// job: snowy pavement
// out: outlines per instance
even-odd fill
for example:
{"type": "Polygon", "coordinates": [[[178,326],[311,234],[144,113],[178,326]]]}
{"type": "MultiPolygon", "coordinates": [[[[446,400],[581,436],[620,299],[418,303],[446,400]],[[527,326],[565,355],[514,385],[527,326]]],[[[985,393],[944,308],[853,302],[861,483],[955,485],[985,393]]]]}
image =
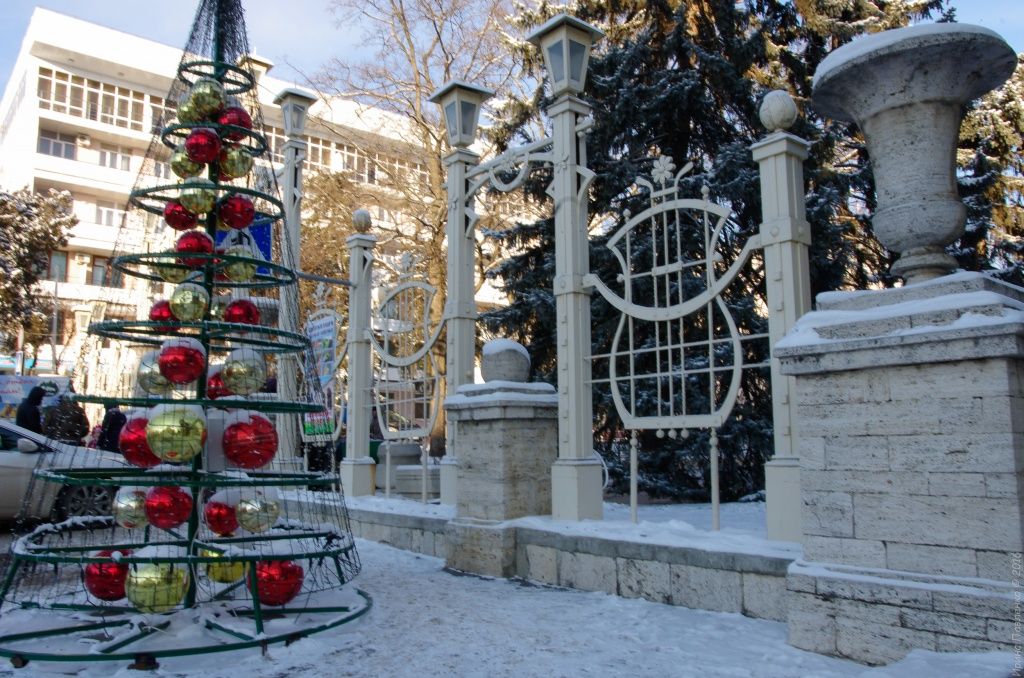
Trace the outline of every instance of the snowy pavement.
{"type": "MultiPolygon", "coordinates": [[[[201,675],[205,678],[297,678],[316,675],[401,678],[406,677],[555,678],[585,676],[647,676],[692,678],[825,678],[855,676],[862,678],[1007,678],[1011,655],[941,655],[918,652],[899,664],[872,670],[854,663],[796,650],[785,643],[785,627],[782,623],[750,619],[737,614],[705,612],[606,595],[534,586],[510,580],[490,580],[447,573],[442,560],[410,553],[365,540],[357,540],[364,568],[356,584],[374,597],[374,609],[361,620],[342,629],[304,639],[288,647],[272,646],[266,658],[253,651],[164,660],[155,675],[201,675]]],[[[121,664],[89,666],[77,673],[82,676],[139,676],[121,664]]],[[[0,675],[38,676],[53,675],[36,663],[17,671],[6,665],[0,668],[0,675]]],[[[55,667],[73,671],[78,667],[55,667]]]]}

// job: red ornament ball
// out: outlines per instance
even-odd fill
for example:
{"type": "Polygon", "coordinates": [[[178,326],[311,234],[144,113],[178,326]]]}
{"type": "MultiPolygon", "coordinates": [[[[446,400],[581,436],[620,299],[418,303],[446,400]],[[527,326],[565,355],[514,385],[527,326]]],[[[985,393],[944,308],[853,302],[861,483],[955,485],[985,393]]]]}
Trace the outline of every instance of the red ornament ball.
{"type": "MultiPolygon", "coordinates": [[[[125,584],[128,572],[128,563],[112,562],[90,563],[85,566],[83,572],[83,580],[85,587],[90,594],[102,600],[109,601],[116,601],[125,597],[125,584]]],[[[104,550],[94,553],[93,557],[111,558],[113,550],[104,550]]],[[[130,555],[131,551],[121,551],[125,555],[130,555]]]]}
{"type": "Polygon", "coordinates": [[[235,532],[239,527],[236,514],[235,507],[231,505],[216,501],[210,501],[205,505],[204,512],[204,516],[206,523],[211,530],[220,536],[229,536],[235,532]]]}
{"type": "MultiPolygon", "coordinates": [[[[252,119],[248,112],[243,108],[239,106],[229,106],[222,111],[218,118],[217,122],[221,125],[230,125],[243,128],[248,130],[252,130],[252,119]]],[[[233,130],[229,131],[225,130],[224,134],[224,138],[230,141],[238,141],[244,138],[245,134],[239,131],[233,130]]]]}
{"type": "MultiPolygon", "coordinates": [[[[175,249],[179,253],[214,254],[214,246],[213,241],[208,234],[198,230],[191,230],[184,233],[178,238],[175,249]]],[[[200,267],[211,261],[210,259],[197,258],[179,257],[179,262],[187,266],[195,268],[200,267]]]]}
{"type": "Polygon", "coordinates": [[[301,590],[304,578],[304,571],[301,566],[291,561],[261,561],[256,563],[255,572],[257,593],[261,604],[265,605],[278,606],[286,604],[292,600],[301,590]]]}
{"type": "Polygon", "coordinates": [[[219,370],[209,376],[207,380],[206,397],[210,399],[216,399],[235,395],[224,383],[221,372],[219,370]]]}
{"type": "Polygon", "coordinates": [[[253,414],[248,420],[230,424],[224,431],[222,441],[225,456],[233,465],[246,469],[255,469],[263,467],[273,459],[278,447],[278,436],[274,426],[267,418],[253,414]]]}
{"type": "MultiPolygon", "coordinates": [[[[149,320],[159,322],[176,321],[168,300],[159,300],[154,303],[149,312],[149,320]]],[[[175,328],[172,326],[157,326],[153,329],[158,332],[172,332],[175,328]]]]}
{"type": "Polygon", "coordinates": [[[169,226],[173,229],[181,231],[192,229],[196,226],[198,219],[196,215],[190,212],[178,201],[173,200],[166,202],[163,213],[164,219],[169,226]]]}
{"type": "Polygon", "coordinates": [[[158,365],[160,373],[173,384],[186,384],[196,380],[201,375],[205,365],[205,357],[201,351],[189,346],[172,345],[162,348],[158,358],[158,365]]]}
{"type": "Polygon", "coordinates": [[[189,518],[193,505],[192,495],[180,487],[170,486],[157,486],[151,488],[147,491],[144,508],[149,524],[162,529],[172,529],[182,524],[189,518]]]}
{"type": "Polygon", "coordinates": [[[223,316],[225,322],[255,325],[259,325],[261,320],[261,315],[259,310],[255,303],[248,299],[242,298],[231,301],[226,307],[224,311],[223,316]]]}
{"type": "Polygon", "coordinates": [[[184,142],[186,154],[191,161],[198,163],[211,163],[218,159],[221,148],[221,140],[216,131],[211,128],[202,127],[193,129],[184,142]]]}
{"type": "Polygon", "coordinates": [[[146,428],[148,424],[148,419],[144,417],[138,417],[130,420],[123,426],[119,438],[119,448],[126,461],[136,467],[147,468],[158,465],[162,462],[152,451],[148,444],[146,436],[146,428]]]}
{"type": "Polygon", "coordinates": [[[239,229],[245,228],[251,224],[255,216],[255,209],[251,200],[246,196],[239,194],[232,194],[221,202],[218,213],[221,221],[228,226],[232,228],[239,229]]]}

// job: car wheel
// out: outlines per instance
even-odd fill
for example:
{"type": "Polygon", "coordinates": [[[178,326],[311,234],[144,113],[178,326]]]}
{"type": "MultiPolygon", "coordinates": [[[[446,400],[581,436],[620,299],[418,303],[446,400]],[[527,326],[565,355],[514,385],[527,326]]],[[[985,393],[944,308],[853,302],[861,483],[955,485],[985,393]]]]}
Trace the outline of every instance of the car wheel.
{"type": "Polygon", "coordinates": [[[112,502],[112,491],[108,488],[93,486],[77,485],[64,487],[55,504],[55,512],[58,520],[65,520],[70,517],[83,516],[111,516],[112,502]]]}

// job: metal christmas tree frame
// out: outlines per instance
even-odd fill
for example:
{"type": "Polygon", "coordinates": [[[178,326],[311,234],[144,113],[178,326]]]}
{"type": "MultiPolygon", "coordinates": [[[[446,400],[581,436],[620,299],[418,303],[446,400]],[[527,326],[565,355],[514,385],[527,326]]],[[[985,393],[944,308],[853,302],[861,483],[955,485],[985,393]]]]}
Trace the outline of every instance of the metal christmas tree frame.
{"type": "Polygon", "coordinates": [[[99,405],[130,407],[119,438],[120,456],[67,444],[40,459],[25,504],[53,495],[41,486],[86,487],[111,500],[109,515],[74,517],[43,525],[17,540],[0,591],[0,655],[23,667],[29,660],[72,662],[130,660],[137,667],[154,667],[157,659],[286,643],[354,620],[370,609],[370,597],[347,586],[360,569],[343,497],[312,512],[302,493],[339,489],[337,477],[287,467],[289,420],[326,408],[305,335],[280,329],[281,306],[274,294],[296,283],[296,272],[274,259],[289,261],[288,239],[282,232],[283,204],[279,198],[252,72],[243,58],[249,53],[240,0],[202,0],[168,100],[178,102],[176,119],[154,119],[155,135],[130,198],[113,265],[113,280],[163,289],[169,300],[155,303],[146,321],[125,317],[95,321],[83,346],[76,382],[86,386],[75,400],[97,410],[99,405]],[[267,392],[268,359],[297,360],[307,369],[298,398],[286,401],[267,392]],[[129,358],[138,362],[130,378],[111,385],[129,358]],[[271,256],[259,253],[257,228],[269,234],[271,256]],[[109,387],[94,395],[88,387],[105,379],[109,387]],[[168,168],[182,179],[171,184],[168,168]]]}

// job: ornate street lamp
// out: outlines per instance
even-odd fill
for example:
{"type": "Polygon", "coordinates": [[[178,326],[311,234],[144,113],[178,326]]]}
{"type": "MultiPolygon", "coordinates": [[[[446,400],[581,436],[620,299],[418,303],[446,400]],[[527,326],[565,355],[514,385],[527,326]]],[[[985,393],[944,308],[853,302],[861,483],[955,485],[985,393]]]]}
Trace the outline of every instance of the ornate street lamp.
{"type": "Polygon", "coordinates": [[[493,90],[459,81],[450,81],[429,97],[429,102],[437,104],[441,107],[445,121],[449,144],[454,148],[467,148],[474,142],[482,103],[495,94],[493,90]]]}
{"type": "Polygon", "coordinates": [[[286,88],[275,97],[274,103],[281,107],[283,116],[285,137],[300,137],[303,132],[309,108],[317,101],[317,97],[308,91],[296,88],[286,88]]]}
{"type": "Polygon", "coordinates": [[[565,94],[576,95],[583,91],[585,83],[590,51],[595,41],[604,35],[602,31],[581,20],[566,14],[559,14],[543,24],[527,36],[527,40],[540,48],[548,73],[553,97],[565,94]]]}

